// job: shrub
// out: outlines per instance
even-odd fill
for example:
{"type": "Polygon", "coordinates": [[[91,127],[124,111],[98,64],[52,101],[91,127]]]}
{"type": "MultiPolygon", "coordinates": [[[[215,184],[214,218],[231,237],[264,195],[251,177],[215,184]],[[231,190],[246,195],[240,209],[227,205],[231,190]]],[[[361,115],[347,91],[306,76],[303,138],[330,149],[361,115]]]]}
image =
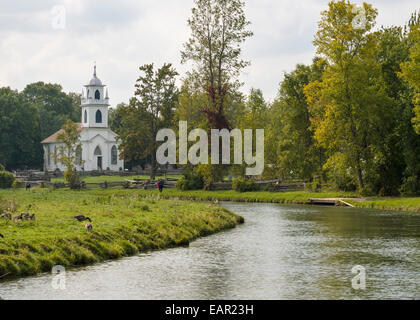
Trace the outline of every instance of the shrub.
{"type": "Polygon", "coordinates": [[[177,181],[176,186],[177,189],[185,191],[188,190],[199,190],[203,189],[205,184],[204,181],[202,174],[198,171],[189,169],[186,169],[183,174],[183,177],[182,177],[177,181]]]}
{"type": "Polygon", "coordinates": [[[0,163],[0,171],[5,171],[5,167],[0,163]]]}
{"type": "Polygon", "coordinates": [[[70,169],[71,170],[67,170],[64,172],[64,176],[65,180],[69,183],[71,189],[80,189],[80,177],[78,173],[70,169]]]}
{"type": "Polygon", "coordinates": [[[9,172],[5,171],[0,171],[0,188],[2,188],[4,189],[12,187],[12,185],[15,179],[13,174],[9,172]]]}
{"type": "Polygon", "coordinates": [[[328,159],[328,161],[324,164],[323,169],[327,174],[328,181],[333,181],[336,189],[352,192],[357,190],[357,182],[355,179],[353,174],[348,170],[349,166],[343,154],[337,153],[328,159]]]}
{"type": "Polygon", "coordinates": [[[237,178],[239,179],[234,180],[233,185],[234,186],[232,186],[235,191],[242,192],[248,192],[257,191],[259,190],[259,186],[251,179],[237,178]]]}
{"type": "Polygon", "coordinates": [[[204,185],[204,181],[203,181],[202,177],[196,174],[196,175],[190,174],[192,175],[185,175],[178,180],[176,184],[176,188],[180,190],[186,191],[187,190],[199,190],[203,189],[204,185]]]}
{"type": "Polygon", "coordinates": [[[405,196],[412,196],[419,195],[420,193],[420,180],[415,176],[410,176],[412,177],[408,177],[403,180],[403,183],[400,189],[401,194],[405,196]]]}
{"type": "Polygon", "coordinates": [[[192,174],[196,176],[198,180],[196,182],[199,184],[201,180],[203,184],[202,188],[205,190],[209,190],[210,189],[214,179],[213,178],[212,166],[210,165],[200,165],[194,169],[192,174]]]}
{"type": "Polygon", "coordinates": [[[15,179],[13,183],[12,184],[12,188],[16,189],[19,188],[23,188],[25,186],[23,182],[18,179],[15,179]]]}

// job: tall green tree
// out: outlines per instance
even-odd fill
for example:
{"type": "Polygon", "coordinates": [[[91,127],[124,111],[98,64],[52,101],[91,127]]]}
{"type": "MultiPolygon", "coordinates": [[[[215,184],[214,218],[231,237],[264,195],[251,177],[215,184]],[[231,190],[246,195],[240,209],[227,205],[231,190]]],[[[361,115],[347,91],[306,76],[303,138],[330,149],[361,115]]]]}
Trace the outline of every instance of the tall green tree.
{"type": "Polygon", "coordinates": [[[0,88],[0,163],[4,165],[9,170],[21,168],[25,168],[42,167],[42,151],[38,134],[39,115],[34,104],[26,100],[22,94],[8,88],[0,88]]]}
{"type": "Polygon", "coordinates": [[[120,149],[124,158],[128,160],[139,160],[148,158],[151,165],[150,179],[155,180],[156,172],[158,166],[156,156],[158,145],[156,141],[156,137],[159,130],[165,128],[171,128],[174,115],[174,106],[177,99],[178,91],[175,84],[177,73],[171,64],[165,64],[160,68],[155,70],[153,64],[147,64],[140,67],[141,76],[137,79],[135,97],[131,99],[128,106],[122,106],[120,113],[121,125],[119,135],[121,142],[120,149]]]}
{"type": "Polygon", "coordinates": [[[311,108],[323,111],[320,119],[314,119],[316,128],[315,137],[322,146],[328,149],[329,158],[325,167],[334,170],[341,167],[340,174],[345,175],[349,173],[355,180],[360,190],[368,192],[372,191],[377,187],[373,185],[377,180],[377,165],[381,163],[384,158],[380,151],[376,146],[389,129],[390,118],[394,112],[388,112],[393,105],[392,100],[387,94],[381,72],[381,68],[376,59],[377,41],[372,31],[378,11],[370,5],[363,2],[363,24],[357,24],[353,23],[358,17],[359,11],[355,9],[355,5],[343,0],[329,3],[329,9],[323,12],[318,31],[314,41],[318,53],[328,61],[328,67],[323,74],[321,82],[314,82],[308,85],[305,90],[311,108]]]}
{"type": "Polygon", "coordinates": [[[79,125],[75,123],[69,118],[62,127],[62,131],[57,137],[57,141],[62,143],[58,150],[59,152],[53,154],[56,161],[63,164],[66,168],[64,175],[65,179],[70,185],[70,189],[75,189],[80,187],[79,182],[79,177],[76,171],[76,160],[77,148],[80,143],[80,139],[81,129],[79,125]]]}
{"type": "Polygon", "coordinates": [[[55,84],[47,84],[42,82],[38,82],[27,85],[23,91],[23,94],[27,100],[32,103],[37,107],[39,116],[39,140],[41,141],[59,130],[66,121],[69,118],[76,122],[79,122],[81,117],[80,106],[80,98],[75,94],[68,95],[62,91],[61,85],[55,84]]]}
{"type": "Polygon", "coordinates": [[[192,16],[188,21],[191,31],[191,36],[181,53],[183,63],[190,61],[194,63],[195,69],[187,74],[198,87],[208,95],[207,105],[203,110],[212,129],[222,129],[232,127],[226,115],[226,107],[229,102],[229,95],[235,92],[242,85],[238,80],[239,73],[250,63],[241,58],[242,50],[241,46],[248,37],[252,36],[252,32],[247,29],[250,23],[245,17],[243,1],[238,0],[195,0],[195,6],[192,10],[192,16]]]}
{"type": "Polygon", "coordinates": [[[270,163],[275,165],[276,169],[273,174],[286,179],[291,178],[302,179],[308,181],[312,180],[314,176],[322,176],[322,170],[325,160],[325,154],[324,149],[317,144],[314,135],[314,131],[311,123],[311,119],[316,116],[309,107],[307,103],[304,88],[311,82],[320,80],[327,65],[325,61],[319,58],[315,58],[311,66],[301,65],[297,65],[294,71],[285,74],[278,95],[270,111],[270,124],[268,132],[267,141],[268,158],[270,163]]]}
{"type": "Polygon", "coordinates": [[[413,125],[417,133],[420,134],[420,24],[418,23],[412,26],[409,35],[409,40],[411,44],[410,53],[410,60],[402,64],[402,70],[401,75],[407,81],[414,91],[414,111],[415,115],[413,119],[413,125]]]}
{"type": "MultiPolygon", "coordinates": [[[[399,77],[394,82],[399,84],[398,88],[402,88],[398,92],[399,100],[400,104],[403,109],[401,113],[404,121],[396,128],[397,134],[401,137],[399,141],[403,143],[404,147],[403,153],[406,166],[405,168],[401,192],[405,194],[420,194],[420,128],[418,119],[420,119],[420,105],[419,101],[420,93],[418,74],[420,73],[420,48],[419,44],[420,38],[420,13],[413,13],[407,25],[403,28],[401,44],[396,48],[403,47],[404,57],[400,59],[395,59],[395,63],[400,64],[394,69],[399,77]]],[[[394,79],[398,76],[394,74],[394,79]]]]}
{"type": "Polygon", "coordinates": [[[116,134],[117,132],[118,135],[121,130],[122,124],[122,110],[127,107],[127,103],[120,103],[114,108],[109,109],[109,125],[112,131],[113,130],[116,134]]]}

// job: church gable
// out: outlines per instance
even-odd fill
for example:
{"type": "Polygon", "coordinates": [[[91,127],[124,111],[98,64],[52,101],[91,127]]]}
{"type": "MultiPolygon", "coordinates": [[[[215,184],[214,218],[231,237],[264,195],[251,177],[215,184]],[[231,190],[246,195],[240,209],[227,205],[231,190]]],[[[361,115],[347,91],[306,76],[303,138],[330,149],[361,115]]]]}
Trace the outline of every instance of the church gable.
{"type": "MultiPolygon", "coordinates": [[[[41,144],[53,143],[57,143],[59,141],[57,141],[59,134],[64,132],[61,128],[60,130],[56,132],[52,135],[48,137],[41,142],[41,144]]],[[[81,123],[76,124],[78,125],[81,131],[84,129],[81,124],[81,123]]]]}

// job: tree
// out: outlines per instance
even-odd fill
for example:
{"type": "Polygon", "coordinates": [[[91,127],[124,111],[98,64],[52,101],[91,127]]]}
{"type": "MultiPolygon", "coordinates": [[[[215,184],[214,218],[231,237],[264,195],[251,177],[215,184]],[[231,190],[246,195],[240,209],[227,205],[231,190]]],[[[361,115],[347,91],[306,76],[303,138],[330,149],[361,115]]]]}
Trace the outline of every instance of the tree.
{"type": "Polygon", "coordinates": [[[417,133],[420,134],[420,14],[418,14],[415,24],[411,25],[411,29],[409,35],[409,40],[411,44],[410,53],[410,60],[402,64],[401,68],[402,70],[401,75],[409,84],[414,91],[414,97],[413,101],[414,105],[414,111],[415,115],[413,119],[413,125],[417,133]]]}
{"type": "Polygon", "coordinates": [[[171,128],[172,122],[174,115],[174,105],[177,98],[178,91],[175,85],[175,81],[178,74],[171,64],[165,64],[155,72],[153,64],[147,64],[140,67],[140,70],[143,74],[137,79],[135,97],[131,99],[129,105],[121,107],[121,129],[119,135],[121,142],[120,148],[122,156],[128,160],[140,160],[146,158],[150,160],[151,168],[150,179],[154,180],[156,175],[157,165],[156,153],[158,146],[156,139],[157,134],[160,129],[167,128],[171,128]]]}
{"type": "Polygon", "coordinates": [[[312,109],[321,111],[321,117],[313,120],[315,128],[315,137],[322,146],[328,149],[329,158],[325,166],[326,169],[342,168],[341,174],[350,174],[355,178],[360,190],[372,190],[376,187],[370,183],[377,180],[376,166],[382,161],[380,150],[375,148],[382,137],[387,134],[393,112],[388,112],[393,105],[393,101],[387,95],[379,64],[376,59],[376,37],[370,32],[375,23],[377,11],[367,4],[363,3],[363,25],[353,24],[359,13],[355,6],[347,1],[329,2],[329,9],[323,12],[319,28],[314,41],[318,53],[328,61],[328,66],[323,74],[321,82],[314,81],[305,88],[308,103],[312,109]]]}
{"type": "Polygon", "coordinates": [[[111,130],[118,134],[120,133],[122,125],[122,110],[127,107],[127,104],[123,103],[121,103],[117,105],[115,109],[109,109],[109,125],[111,129],[111,130]]]}
{"type": "Polygon", "coordinates": [[[80,139],[80,134],[81,130],[79,125],[75,123],[69,118],[62,127],[62,132],[57,135],[57,141],[63,143],[58,149],[59,153],[53,154],[57,162],[62,163],[66,168],[64,175],[66,181],[70,184],[70,188],[74,189],[80,187],[78,174],[76,172],[76,152],[79,145],[80,139]]]}
{"type": "Polygon", "coordinates": [[[208,94],[208,105],[203,110],[212,129],[227,129],[231,127],[225,113],[229,95],[237,90],[241,85],[237,79],[242,69],[250,63],[241,59],[241,44],[253,34],[246,28],[251,24],[245,18],[243,1],[238,0],[195,0],[195,6],[192,10],[192,16],[188,21],[191,31],[191,36],[181,53],[183,63],[190,61],[195,62],[196,68],[188,74],[196,86],[208,94]]]}
{"type": "Polygon", "coordinates": [[[58,131],[68,118],[72,119],[74,121],[80,121],[80,95],[74,94],[68,95],[62,91],[61,85],[55,84],[46,84],[42,82],[38,82],[27,85],[23,91],[26,100],[32,103],[37,107],[39,115],[39,141],[43,140],[57,131],[58,131]]]}
{"type": "Polygon", "coordinates": [[[0,161],[8,170],[29,167],[42,166],[42,150],[38,136],[38,129],[39,117],[36,108],[33,103],[27,101],[24,96],[20,93],[7,87],[8,88],[0,88],[0,161]]]}
{"type": "Polygon", "coordinates": [[[284,75],[284,80],[280,85],[280,89],[277,97],[269,113],[270,123],[267,135],[267,149],[269,156],[270,163],[276,166],[275,174],[283,178],[295,178],[310,181],[316,176],[322,176],[323,172],[322,168],[325,162],[325,150],[317,144],[314,135],[314,129],[311,124],[311,119],[317,116],[309,108],[307,103],[304,88],[311,82],[320,80],[327,65],[325,61],[319,58],[315,58],[312,65],[308,66],[299,64],[293,71],[284,75]]]}

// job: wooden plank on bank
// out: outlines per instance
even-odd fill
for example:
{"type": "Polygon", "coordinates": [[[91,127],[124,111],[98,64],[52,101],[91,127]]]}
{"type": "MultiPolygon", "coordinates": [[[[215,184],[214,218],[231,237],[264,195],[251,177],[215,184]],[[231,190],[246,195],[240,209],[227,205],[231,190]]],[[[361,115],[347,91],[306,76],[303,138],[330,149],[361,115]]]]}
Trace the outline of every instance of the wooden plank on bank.
{"type": "Polygon", "coordinates": [[[340,202],[341,203],[345,205],[350,207],[355,208],[355,206],[341,199],[339,200],[340,202]]]}

